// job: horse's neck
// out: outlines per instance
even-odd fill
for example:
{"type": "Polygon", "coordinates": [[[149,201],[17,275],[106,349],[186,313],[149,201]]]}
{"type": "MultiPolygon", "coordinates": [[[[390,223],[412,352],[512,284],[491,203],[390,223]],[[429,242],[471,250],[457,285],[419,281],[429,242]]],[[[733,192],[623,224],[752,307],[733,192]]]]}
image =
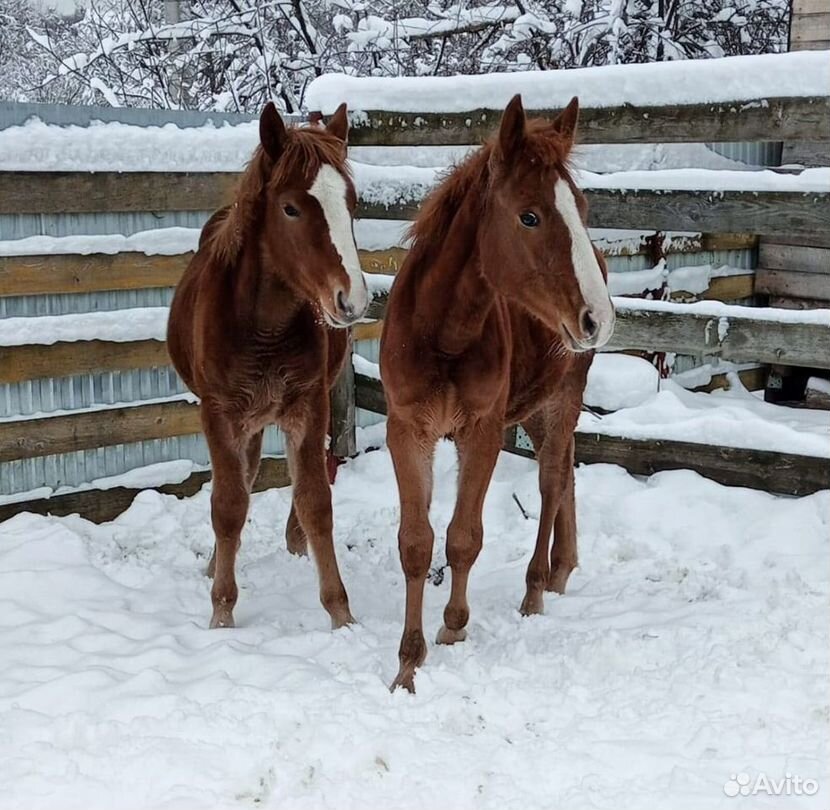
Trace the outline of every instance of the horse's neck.
{"type": "Polygon", "coordinates": [[[237,321],[259,333],[279,335],[291,324],[304,303],[288,283],[284,275],[280,273],[280,262],[268,256],[261,248],[259,238],[252,236],[244,240],[235,270],[236,278],[234,308],[237,321]]]}
{"type": "Polygon", "coordinates": [[[480,206],[467,196],[457,213],[439,250],[425,259],[420,274],[421,278],[416,307],[424,322],[432,323],[438,349],[449,354],[459,354],[482,339],[487,319],[495,302],[495,291],[481,273],[481,258],[478,246],[478,226],[480,219],[480,206]]]}

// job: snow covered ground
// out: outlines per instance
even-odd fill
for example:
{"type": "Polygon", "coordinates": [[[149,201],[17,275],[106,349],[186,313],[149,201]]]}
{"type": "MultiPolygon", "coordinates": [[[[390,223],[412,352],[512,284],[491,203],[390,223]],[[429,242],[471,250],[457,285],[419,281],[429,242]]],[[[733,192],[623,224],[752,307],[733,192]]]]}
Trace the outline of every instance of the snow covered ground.
{"type": "MultiPolygon", "coordinates": [[[[681,470],[638,480],[612,465],[577,470],[581,562],[564,597],[547,596],[547,615],[523,620],[517,612],[538,515],[535,464],[503,454],[485,505],[485,547],[471,578],[471,638],[452,648],[431,648],[414,696],[386,691],[395,673],[404,588],[396,551],[397,500],[389,455],[382,450],[363,455],[342,468],[334,489],[337,549],[359,626],[332,634],[316,596],[316,576],[311,561],[289,557],[281,537],[290,502],[287,489],[256,495],[237,567],[241,592],[236,630],[208,631],[209,582],[202,574],[211,545],[208,491],[183,501],[147,491],[115,522],[98,527],[75,517],[59,519],[22,515],[0,526],[0,794],[8,808],[346,808],[645,808],[824,808],[827,802],[830,713],[827,693],[830,491],[797,500],[723,487],[681,470]],[[818,780],[817,796],[728,798],[723,786],[738,773],[818,780]],[[525,521],[512,499],[515,493],[532,517],[525,521]]],[[[437,453],[434,509],[436,573],[444,560],[442,540],[454,497],[456,467],[453,446],[443,443],[437,453]]],[[[436,631],[448,592],[448,578],[427,585],[425,620],[429,636],[436,631]]]]}

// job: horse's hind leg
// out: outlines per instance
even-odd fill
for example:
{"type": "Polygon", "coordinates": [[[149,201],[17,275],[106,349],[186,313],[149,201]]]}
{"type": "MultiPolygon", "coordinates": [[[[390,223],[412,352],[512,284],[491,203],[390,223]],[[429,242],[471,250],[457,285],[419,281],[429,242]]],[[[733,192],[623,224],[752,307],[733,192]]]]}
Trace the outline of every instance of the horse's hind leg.
{"type": "Polygon", "coordinates": [[[456,436],[459,458],[459,473],[458,494],[454,513],[447,531],[447,560],[452,572],[451,596],[444,611],[444,623],[437,635],[437,643],[451,644],[465,639],[469,613],[467,598],[467,585],[470,570],[481,550],[483,541],[482,511],[486,494],[503,440],[502,422],[481,422],[465,429],[456,436]]]}
{"type": "Polygon", "coordinates": [[[233,612],[238,596],[238,590],[235,579],[235,559],[241,540],[241,534],[247,515],[249,503],[248,483],[246,477],[245,443],[233,423],[203,400],[201,411],[203,428],[209,446],[213,473],[213,486],[211,498],[211,516],[215,537],[214,581],[211,593],[213,612],[210,627],[234,627],[233,612]]]}
{"type": "MultiPolygon", "coordinates": [[[[261,459],[261,452],[263,437],[263,431],[260,431],[249,438],[245,453],[246,467],[246,483],[248,491],[251,492],[258,473],[261,459]]],[[[216,543],[207,570],[207,576],[211,578],[215,577],[216,557],[216,543]]]]}
{"type": "Polygon", "coordinates": [[[554,584],[559,592],[563,592],[566,580],[576,563],[576,545],[573,491],[573,431],[575,420],[553,410],[536,414],[524,425],[534,443],[539,467],[539,485],[541,497],[541,511],[535,548],[526,573],[526,593],[520,608],[522,615],[542,614],[544,609],[544,591],[554,584]],[[553,550],[549,559],[550,536],[556,522],[557,531],[561,525],[565,530],[562,537],[555,536],[553,550]],[[555,559],[557,567],[556,578],[551,578],[551,559],[555,559]],[[563,518],[557,518],[564,508],[563,518]]]}

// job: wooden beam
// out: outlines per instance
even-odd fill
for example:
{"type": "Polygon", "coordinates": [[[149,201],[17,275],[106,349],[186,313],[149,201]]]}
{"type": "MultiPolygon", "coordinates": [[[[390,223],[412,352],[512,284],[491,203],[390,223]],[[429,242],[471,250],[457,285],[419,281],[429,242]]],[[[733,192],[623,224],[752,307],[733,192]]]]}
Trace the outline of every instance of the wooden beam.
{"type": "MultiPolygon", "coordinates": [[[[695,356],[717,357],[738,362],[774,363],[819,368],[830,368],[830,329],[821,324],[782,322],[753,317],[753,308],[746,307],[746,315],[721,317],[698,314],[693,311],[635,309],[617,308],[616,326],[612,338],[603,351],[637,350],[654,352],[664,351],[695,356]]],[[[382,319],[387,299],[380,297],[370,306],[369,317],[382,319]]]]}
{"type": "Polygon", "coordinates": [[[752,318],[752,308],[747,307],[747,316],[723,318],[684,312],[638,309],[618,309],[615,332],[604,350],[635,349],[653,351],[667,351],[696,356],[716,357],[737,362],[777,363],[786,365],[822,368],[830,368],[830,329],[820,324],[792,323],[752,318]]]}
{"type": "MultiPolygon", "coordinates": [[[[715,232],[748,232],[768,234],[813,234],[823,229],[830,218],[830,193],[655,190],[585,189],[590,206],[589,224],[594,227],[715,232]]],[[[236,175],[221,173],[94,173],[0,172],[0,214],[191,210],[212,211],[227,203],[236,175]]],[[[414,197],[389,206],[361,199],[358,208],[358,217],[385,219],[412,219],[417,213],[422,199],[414,197]]]]}
{"type": "Polygon", "coordinates": [[[176,286],[193,253],[173,255],[146,255],[142,253],[129,252],[116,254],[11,256],[0,257],[0,296],[11,296],[141,289],[176,286]]]}
{"type": "Polygon", "coordinates": [[[337,458],[347,458],[356,454],[355,384],[355,378],[353,366],[351,361],[352,347],[350,338],[346,360],[330,393],[330,419],[331,451],[337,458]]]}
{"type": "MultiPolygon", "coordinates": [[[[146,255],[142,253],[129,252],[116,254],[59,254],[28,256],[0,256],[0,296],[16,296],[175,287],[193,254],[189,252],[173,255],[146,255]]],[[[394,248],[389,250],[375,251],[358,250],[364,272],[395,274],[407,252],[404,248],[394,248]]]]}
{"type": "Polygon", "coordinates": [[[170,362],[165,342],[153,340],[127,342],[93,341],[60,342],[49,345],[28,345],[8,347],[0,347],[0,384],[12,383],[41,378],[54,378],[108,371],[119,371],[168,366],[170,362]]]}
{"type": "Polygon", "coordinates": [[[53,455],[129,443],[201,433],[201,426],[198,405],[188,402],[174,401],[120,408],[99,409],[59,416],[0,422],[0,462],[53,455]]]}
{"type": "Polygon", "coordinates": [[[214,211],[231,201],[239,175],[234,173],[98,172],[0,172],[0,214],[26,214],[173,211],[214,211]]]}
{"type": "MultiPolygon", "coordinates": [[[[0,257],[0,297],[158,288],[172,288],[177,284],[193,254],[189,252],[175,255],[146,255],[142,253],[130,252],[117,254],[91,254],[87,255],[61,254],[0,257]]],[[[725,250],[752,249],[757,245],[757,237],[750,234],[704,234],[698,238],[672,242],[666,250],[667,254],[725,250]]],[[[363,271],[369,273],[396,274],[408,252],[405,248],[398,247],[381,250],[358,250],[363,271]]],[[[606,249],[606,255],[645,255],[647,247],[642,245],[624,250],[606,249]]]]}
{"type": "Polygon", "coordinates": [[[381,381],[361,374],[355,374],[355,404],[357,408],[361,408],[376,413],[385,415],[387,411],[386,406],[384,390],[381,381]]]}
{"type": "MultiPolygon", "coordinates": [[[[584,189],[589,205],[588,225],[598,227],[642,230],[716,232],[754,232],[760,234],[812,234],[824,228],[830,219],[830,192],[722,191],[631,189],[589,189],[584,189]]],[[[403,220],[412,219],[417,215],[421,199],[403,199],[391,206],[363,201],[359,202],[358,215],[365,218],[403,220]]]]}
{"type": "Polygon", "coordinates": [[[772,270],[781,270],[823,274],[830,284],[830,248],[823,248],[814,246],[785,244],[775,241],[764,240],[759,246],[758,262],[759,266],[772,270]]]}
{"type": "MultiPolygon", "coordinates": [[[[114,519],[129,507],[137,494],[144,489],[116,487],[104,490],[92,489],[40,499],[0,505],[0,523],[22,512],[59,516],[76,514],[95,523],[103,523],[114,519]]],[[[291,482],[285,458],[263,458],[253,488],[254,492],[286,486],[291,482]]],[[[192,473],[184,482],[151,488],[161,493],[182,498],[194,496],[211,477],[209,470],[192,473]]]]}
{"type": "Polygon", "coordinates": [[[808,298],[824,302],[824,307],[830,307],[830,273],[791,272],[789,271],[758,268],[756,279],[756,291],[763,294],[788,297],[808,298]]]}
{"type": "MultiPolygon", "coordinates": [[[[796,98],[775,98],[752,101],[679,105],[641,106],[628,105],[602,108],[584,108],[580,109],[579,141],[586,144],[763,141],[830,139],[830,96],[796,98]]],[[[353,120],[349,135],[350,145],[414,146],[419,145],[473,145],[481,143],[495,131],[502,114],[502,109],[477,109],[458,113],[394,112],[379,110],[362,111],[353,120]]],[[[561,110],[528,110],[529,117],[553,119],[561,110]]]]}

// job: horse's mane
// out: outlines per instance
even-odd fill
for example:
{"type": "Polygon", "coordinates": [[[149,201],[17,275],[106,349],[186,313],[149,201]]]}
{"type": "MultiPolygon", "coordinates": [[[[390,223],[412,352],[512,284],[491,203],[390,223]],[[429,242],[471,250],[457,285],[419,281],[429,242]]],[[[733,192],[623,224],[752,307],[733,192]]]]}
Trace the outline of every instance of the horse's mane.
{"type": "Polygon", "coordinates": [[[268,187],[277,187],[285,183],[290,175],[296,171],[300,171],[304,179],[310,183],[323,165],[329,164],[347,175],[346,152],[343,142],[323,128],[311,127],[288,127],[285,147],[276,164],[261,145],[257,146],[238,183],[234,203],[214,215],[210,223],[211,233],[203,233],[203,239],[213,256],[227,263],[233,262],[237,257],[246,236],[257,219],[262,207],[264,190],[268,187]]]}
{"type": "MultiPolygon", "coordinates": [[[[431,246],[439,246],[446,238],[453,219],[468,195],[477,201],[483,211],[487,201],[488,192],[492,181],[491,158],[499,147],[497,133],[483,144],[481,148],[472,152],[444,175],[443,179],[424,201],[418,216],[407,231],[407,237],[412,240],[412,250],[423,257],[431,246]]],[[[515,157],[521,161],[546,167],[555,166],[565,172],[569,172],[568,159],[570,144],[549,122],[540,119],[527,121],[522,154],[515,157]]]]}

